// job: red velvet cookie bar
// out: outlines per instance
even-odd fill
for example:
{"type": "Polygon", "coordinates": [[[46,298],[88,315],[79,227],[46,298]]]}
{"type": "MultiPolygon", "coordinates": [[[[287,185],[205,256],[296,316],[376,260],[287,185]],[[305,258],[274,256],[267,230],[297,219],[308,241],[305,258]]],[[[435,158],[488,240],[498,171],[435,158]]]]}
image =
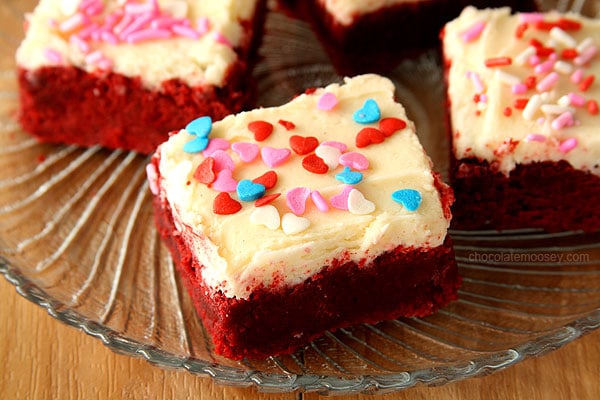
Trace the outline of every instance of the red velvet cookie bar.
{"type": "Polygon", "coordinates": [[[460,17],[447,25],[443,35],[446,73],[448,88],[449,132],[452,142],[452,183],[457,199],[454,209],[453,226],[458,229],[495,229],[542,228],[548,231],[581,230],[592,232],[600,229],[600,148],[598,104],[600,97],[600,88],[593,80],[600,70],[597,56],[600,39],[600,22],[574,14],[561,14],[556,12],[512,15],[509,9],[478,10],[468,7],[460,17]]]}
{"type": "Polygon", "coordinates": [[[239,9],[217,4],[208,5],[201,2],[168,0],[156,2],[151,0],[58,2],[42,0],[27,20],[26,36],[17,53],[18,77],[20,100],[19,120],[24,129],[43,142],[74,144],[84,146],[96,145],[150,153],[167,137],[165,133],[184,125],[199,114],[209,115],[216,120],[254,105],[255,93],[251,73],[257,47],[261,37],[265,6],[262,0],[244,2],[239,9]]]}
{"type": "Polygon", "coordinates": [[[473,1],[435,0],[408,1],[404,0],[387,1],[353,0],[344,1],[314,0],[301,1],[292,0],[280,0],[283,9],[293,15],[298,16],[311,24],[339,72],[347,74],[389,71],[402,59],[439,45],[439,33],[445,23],[458,16],[464,7],[470,5],[485,7],[509,6],[522,11],[535,11],[537,7],[535,0],[519,1],[477,0],[473,1]]]}
{"type": "Polygon", "coordinates": [[[452,191],[435,173],[402,106],[394,101],[394,83],[377,75],[364,75],[303,94],[284,105],[229,116],[213,124],[209,117],[199,117],[161,144],[148,167],[149,184],[152,191],[158,229],[167,244],[217,353],[231,358],[262,357],[293,351],[325,332],[360,323],[372,323],[404,316],[426,316],[455,299],[460,282],[447,229],[451,217],[452,191]]]}

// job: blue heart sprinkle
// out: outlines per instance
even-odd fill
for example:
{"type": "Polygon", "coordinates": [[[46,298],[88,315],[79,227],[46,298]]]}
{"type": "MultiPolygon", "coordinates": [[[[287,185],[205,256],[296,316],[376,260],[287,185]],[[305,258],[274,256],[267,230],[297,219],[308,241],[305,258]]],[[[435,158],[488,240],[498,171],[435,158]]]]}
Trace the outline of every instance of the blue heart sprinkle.
{"type": "Polygon", "coordinates": [[[206,149],[209,143],[209,139],[206,137],[197,137],[192,140],[184,144],[183,148],[184,152],[189,153],[198,153],[206,149]]]}
{"type": "Polygon", "coordinates": [[[252,182],[251,180],[245,179],[239,182],[236,190],[239,197],[241,201],[245,201],[247,202],[256,200],[264,196],[266,189],[264,185],[252,182]]]}
{"type": "Polygon", "coordinates": [[[362,181],[363,177],[363,174],[359,172],[350,170],[350,167],[345,167],[343,171],[343,172],[336,174],[335,177],[338,180],[346,184],[351,185],[357,184],[362,181]]]}
{"type": "Polygon", "coordinates": [[[396,202],[402,205],[409,211],[416,211],[420,206],[422,199],[421,195],[418,191],[411,189],[404,189],[396,191],[392,194],[392,199],[396,202]]]}
{"type": "Polygon", "coordinates": [[[207,137],[210,133],[212,129],[212,121],[211,117],[207,116],[203,116],[194,120],[187,124],[185,129],[188,133],[193,134],[199,137],[207,137]]]}
{"type": "Polygon", "coordinates": [[[376,122],[380,119],[381,115],[378,105],[375,100],[371,99],[367,99],[361,108],[353,113],[353,120],[358,123],[363,124],[367,124],[371,123],[376,122]]]}

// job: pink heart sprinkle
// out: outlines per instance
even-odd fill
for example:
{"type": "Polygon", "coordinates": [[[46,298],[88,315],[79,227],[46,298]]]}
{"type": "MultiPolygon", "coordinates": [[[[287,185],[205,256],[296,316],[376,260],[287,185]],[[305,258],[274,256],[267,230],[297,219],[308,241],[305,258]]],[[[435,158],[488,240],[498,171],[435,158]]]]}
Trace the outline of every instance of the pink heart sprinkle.
{"type": "Polygon", "coordinates": [[[232,144],[232,148],[234,152],[235,152],[239,155],[241,160],[248,163],[254,161],[258,155],[259,151],[259,147],[257,144],[245,142],[237,142],[232,144]]]}
{"type": "Polygon", "coordinates": [[[231,170],[231,171],[235,169],[235,164],[233,160],[229,154],[222,150],[215,150],[211,156],[215,161],[214,170],[217,172],[224,170],[231,170]]]}
{"type": "Polygon", "coordinates": [[[226,169],[221,170],[223,171],[218,172],[216,180],[212,183],[211,187],[215,190],[219,192],[235,192],[238,184],[236,180],[232,176],[232,170],[226,169]]]}
{"type": "Polygon", "coordinates": [[[342,210],[348,210],[348,200],[350,193],[354,188],[350,185],[346,185],[342,191],[342,192],[337,195],[335,195],[330,199],[330,203],[334,208],[342,210]]]}
{"type": "Polygon", "coordinates": [[[328,93],[325,93],[318,99],[317,106],[318,109],[326,111],[332,110],[338,104],[338,100],[335,94],[327,92],[328,93]]]}
{"type": "Polygon", "coordinates": [[[213,138],[215,139],[210,139],[208,145],[203,152],[202,151],[203,156],[208,157],[212,156],[213,153],[219,150],[220,150],[224,151],[229,149],[230,144],[228,140],[220,138],[213,138]]]}
{"type": "Polygon", "coordinates": [[[341,155],[339,160],[341,165],[346,166],[359,171],[365,170],[369,168],[369,160],[363,155],[357,152],[349,152],[341,155]]]}
{"type": "Polygon", "coordinates": [[[319,211],[324,212],[328,212],[329,210],[329,206],[324,198],[321,194],[321,193],[317,191],[313,191],[310,195],[313,202],[319,211]]]}
{"type": "Polygon", "coordinates": [[[261,156],[265,164],[270,167],[274,167],[278,166],[282,164],[289,158],[291,154],[291,150],[287,148],[275,148],[267,146],[261,149],[261,156]]]}
{"type": "Polygon", "coordinates": [[[297,187],[287,192],[286,197],[286,203],[292,212],[296,215],[300,215],[304,214],[306,207],[306,202],[308,198],[311,193],[311,189],[304,187],[297,187]]]}
{"type": "Polygon", "coordinates": [[[336,148],[342,153],[343,153],[347,150],[347,146],[345,143],[336,141],[326,141],[322,143],[321,144],[321,145],[330,146],[336,148]]]}

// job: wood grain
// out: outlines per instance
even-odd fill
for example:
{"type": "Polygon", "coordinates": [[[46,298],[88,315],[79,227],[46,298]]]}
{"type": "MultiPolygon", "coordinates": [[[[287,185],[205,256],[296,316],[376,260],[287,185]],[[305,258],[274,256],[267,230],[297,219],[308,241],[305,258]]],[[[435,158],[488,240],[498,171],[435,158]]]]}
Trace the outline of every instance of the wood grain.
{"type": "MultiPolygon", "coordinates": [[[[0,397],[7,399],[189,399],[230,399],[287,400],[300,398],[313,400],[323,397],[316,393],[267,394],[258,392],[255,388],[240,388],[218,385],[209,378],[193,375],[184,371],[166,370],[156,367],[141,359],[115,354],[97,339],[55,320],[42,309],[18,295],[14,287],[4,279],[0,278],[0,358],[3,362],[0,378],[0,397]]],[[[527,360],[507,369],[481,378],[470,379],[437,387],[422,386],[378,397],[383,400],[400,399],[527,399],[600,399],[600,331],[596,331],[547,355],[527,360]]],[[[374,398],[366,394],[338,398],[364,400],[374,398]]]]}

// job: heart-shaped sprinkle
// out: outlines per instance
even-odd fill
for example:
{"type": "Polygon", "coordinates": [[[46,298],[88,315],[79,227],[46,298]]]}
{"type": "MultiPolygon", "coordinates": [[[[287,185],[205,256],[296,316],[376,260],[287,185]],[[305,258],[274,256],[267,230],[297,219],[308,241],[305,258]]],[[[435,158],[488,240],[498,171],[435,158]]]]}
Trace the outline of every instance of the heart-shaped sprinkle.
{"type": "Polygon", "coordinates": [[[254,209],[250,216],[250,222],[256,225],[262,225],[266,226],[269,230],[275,230],[279,228],[281,220],[278,210],[274,206],[270,205],[266,205],[266,206],[254,209]]]}
{"type": "Polygon", "coordinates": [[[283,230],[285,234],[291,235],[299,233],[307,229],[310,225],[310,221],[306,218],[297,216],[291,213],[286,213],[282,218],[281,225],[283,230]]]}
{"type": "Polygon", "coordinates": [[[341,155],[339,159],[340,164],[346,167],[349,167],[356,170],[362,171],[368,169],[370,164],[368,159],[360,153],[356,152],[349,152],[341,155]]]}
{"type": "Polygon", "coordinates": [[[215,164],[214,165],[215,172],[219,172],[226,169],[231,170],[235,170],[235,164],[233,160],[230,155],[226,152],[221,150],[216,150],[211,156],[214,160],[215,164]]]}
{"type": "Polygon", "coordinates": [[[403,206],[409,211],[416,211],[420,206],[422,199],[421,195],[418,191],[411,189],[402,189],[395,191],[392,195],[392,199],[403,206]]]}
{"type": "Polygon", "coordinates": [[[248,124],[248,128],[254,135],[255,140],[260,142],[265,140],[272,134],[273,130],[273,125],[269,122],[258,120],[260,121],[253,121],[248,124]]]}
{"type": "Polygon", "coordinates": [[[289,142],[291,149],[296,153],[300,155],[304,155],[308,154],[312,152],[316,149],[319,144],[318,139],[312,136],[306,137],[301,136],[297,135],[290,136],[289,142]]]}
{"type": "Polygon", "coordinates": [[[227,193],[219,193],[215,198],[213,202],[213,213],[221,215],[227,215],[234,214],[241,210],[242,206],[239,202],[234,199],[227,193]]]}
{"type": "Polygon", "coordinates": [[[238,185],[237,181],[232,177],[232,170],[225,169],[218,172],[216,179],[212,183],[211,188],[219,192],[235,192],[238,185]]]}
{"type": "Polygon", "coordinates": [[[385,139],[385,135],[378,129],[370,127],[366,127],[361,130],[356,136],[355,143],[358,148],[363,148],[368,146],[372,144],[377,144],[382,143],[385,139]]]}
{"type": "Polygon", "coordinates": [[[328,145],[323,145],[323,144],[316,147],[315,154],[322,159],[329,168],[333,170],[339,165],[339,160],[342,153],[338,148],[328,145]]]}
{"type": "Polygon", "coordinates": [[[392,117],[388,117],[390,118],[385,118],[380,121],[379,125],[379,129],[383,132],[386,137],[388,137],[392,135],[396,132],[405,128],[406,128],[407,124],[404,120],[392,117]]]}
{"type": "Polygon", "coordinates": [[[338,100],[335,94],[328,92],[326,92],[318,99],[317,104],[317,108],[320,110],[327,111],[331,110],[337,106],[338,102],[338,100]]]}
{"type": "Polygon", "coordinates": [[[338,194],[331,197],[330,202],[331,206],[337,209],[344,210],[348,210],[348,200],[350,192],[354,189],[352,186],[348,185],[344,187],[341,193],[338,194]]]}
{"type": "Polygon", "coordinates": [[[310,188],[302,187],[297,187],[292,189],[286,193],[286,203],[291,211],[296,215],[300,215],[304,214],[306,207],[306,202],[311,192],[310,188]]]}
{"type": "Polygon", "coordinates": [[[241,142],[237,142],[232,144],[232,150],[237,153],[242,161],[247,163],[251,162],[255,160],[259,153],[259,147],[256,143],[241,142]]]}
{"type": "Polygon", "coordinates": [[[267,146],[261,149],[261,156],[263,161],[267,166],[272,168],[280,165],[284,163],[289,158],[291,154],[291,150],[286,148],[275,148],[267,146]]]}
{"type": "Polygon", "coordinates": [[[345,167],[343,171],[343,172],[336,174],[335,177],[338,180],[344,183],[349,185],[353,185],[357,184],[362,181],[363,177],[363,174],[359,172],[350,170],[350,167],[345,167]]]}
{"type": "Polygon", "coordinates": [[[311,198],[313,202],[319,211],[324,212],[328,212],[329,210],[329,206],[327,202],[321,194],[320,192],[316,191],[312,191],[310,195],[311,198]]]}
{"type": "Polygon", "coordinates": [[[247,202],[256,200],[262,197],[265,193],[265,189],[264,185],[255,183],[247,179],[244,179],[239,182],[236,189],[239,198],[243,201],[247,202]]]}
{"type": "Polygon", "coordinates": [[[302,163],[303,168],[310,172],[317,174],[326,174],[329,169],[328,165],[324,161],[324,160],[315,154],[311,154],[303,158],[302,163]]]}
{"type": "Polygon", "coordinates": [[[276,193],[272,194],[266,195],[255,201],[255,206],[257,207],[261,207],[266,205],[269,204],[275,200],[280,197],[281,193],[276,193]]]}
{"type": "Polygon", "coordinates": [[[208,157],[201,162],[196,169],[193,175],[194,178],[201,183],[208,185],[212,184],[216,180],[217,176],[215,169],[215,161],[212,157],[208,157]]]}
{"type": "Polygon", "coordinates": [[[345,143],[337,141],[326,141],[320,144],[323,145],[334,147],[338,149],[341,153],[343,153],[347,150],[347,146],[345,143]]]}
{"type": "Polygon", "coordinates": [[[267,172],[260,176],[252,180],[252,182],[265,186],[265,189],[268,190],[274,187],[276,184],[278,180],[278,176],[276,172],[274,171],[267,171],[267,172]]]}
{"type": "Polygon", "coordinates": [[[196,137],[190,141],[184,144],[183,149],[184,152],[193,154],[201,152],[207,147],[209,143],[209,139],[206,137],[198,137],[200,136],[196,137]]]}
{"type": "Polygon", "coordinates": [[[363,124],[367,124],[371,123],[376,122],[380,119],[381,115],[379,107],[376,101],[372,99],[367,99],[361,108],[353,113],[353,120],[358,123],[363,124]]]}
{"type": "Polygon", "coordinates": [[[289,131],[295,129],[295,124],[289,121],[284,120],[280,120],[277,122],[285,128],[285,129],[289,131]]]}
{"type": "Polygon", "coordinates": [[[365,199],[364,195],[357,189],[354,189],[350,191],[348,198],[348,211],[353,214],[358,215],[364,215],[372,213],[375,209],[375,204],[369,200],[365,199]]]}
{"type": "Polygon", "coordinates": [[[195,135],[199,137],[207,137],[210,133],[212,129],[212,121],[211,117],[207,116],[203,116],[194,120],[190,122],[186,125],[185,130],[189,133],[195,135]]]}
{"type": "Polygon", "coordinates": [[[212,138],[214,139],[210,139],[208,146],[207,146],[203,152],[202,151],[203,156],[208,157],[212,155],[215,151],[220,150],[224,151],[229,149],[230,144],[228,140],[220,138],[212,138]]]}

